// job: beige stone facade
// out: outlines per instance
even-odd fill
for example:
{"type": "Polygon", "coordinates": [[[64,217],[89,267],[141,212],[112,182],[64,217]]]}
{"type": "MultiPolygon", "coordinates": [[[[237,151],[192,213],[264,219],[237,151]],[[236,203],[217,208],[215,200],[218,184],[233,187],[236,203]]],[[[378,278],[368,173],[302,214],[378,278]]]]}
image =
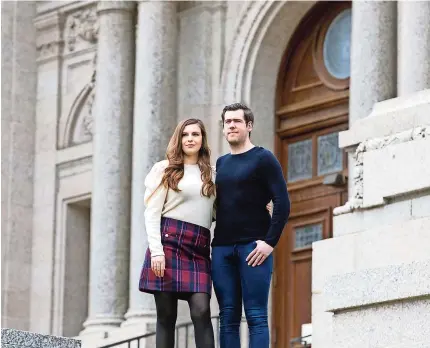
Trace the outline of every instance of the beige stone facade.
{"type": "MultiPolygon", "coordinates": [[[[156,319],[153,298],[136,290],[146,244],[143,214],[143,179],[154,162],[163,159],[167,142],[178,120],[190,117],[202,118],[208,128],[213,160],[228,149],[220,131],[220,112],[225,104],[238,101],[249,103],[257,118],[252,142],[274,151],[276,82],[283,55],[300,21],[316,3],[312,1],[176,1],[88,1],[2,1],[2,327],[66,336],[80,336],[85,347],[97,347],[145,332],[156,319]]],[[[349,153],[349,179],[348,202],[333,211],[333,238],[313,243],[312,292],[312,347],[430,347],[430,41],[430,2],[353,1],[352,13],[349,129],[339,134],[339,146],[349,153]]],[[[186,304],[181,304],[178,322],[190,321],[186,304]]],[[[212,297],[213,316],[218,314],[216,299],[212,297]]],[[[242,344],[246,346],[246,326],[242,344]]]]}

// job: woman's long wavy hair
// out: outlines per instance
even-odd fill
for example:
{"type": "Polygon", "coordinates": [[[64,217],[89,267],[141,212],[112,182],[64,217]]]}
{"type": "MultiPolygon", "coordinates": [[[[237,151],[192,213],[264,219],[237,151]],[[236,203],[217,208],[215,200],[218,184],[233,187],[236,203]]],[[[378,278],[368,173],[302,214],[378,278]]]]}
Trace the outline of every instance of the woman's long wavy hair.
{"type": "Polygon", "coordinates": [[[186,126],[190,125],[197,124],[201,130],[202,136],[202,144],[198,156],[198,163],[201,173],[201,178],[203,183],[201,193],[203,196],[210,197],[215,194],[215,185],[212,179],[212,168],[210,164],[210,149],[208,143],[206,130],[202,120],[191,118],[180,122],[176,128],[170,140],[165,154],[170,165],[165,169],[161,184],[179,193],[178,183],[183,178],[184,172],[184,153],[182,149],[182,135],[186,126]]]}

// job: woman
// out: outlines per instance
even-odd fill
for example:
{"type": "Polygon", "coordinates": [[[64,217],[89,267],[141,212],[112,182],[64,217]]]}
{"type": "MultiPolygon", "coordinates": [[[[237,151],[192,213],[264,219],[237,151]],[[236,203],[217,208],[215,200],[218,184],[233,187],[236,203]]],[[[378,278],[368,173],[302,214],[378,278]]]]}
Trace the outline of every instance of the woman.
{"type": "Polygon", "coordinates": [[[154,294],[157,314],[156,341],[156,348],[173,348],[178,299],[188,301],[195,334],[196,348],[214,348],[214,336],[210,313],[211,281],[210,268],[210,228],[212,223],[215,195],[214,172],[210,164],[210,154],[205,127],[199,119],[187,119],[178,125],[169,143],[167,150],[167,160],[156,163],[145,180],[145,221],[149,244],[141,274],[139,286],[140,291],[154,294]]]}

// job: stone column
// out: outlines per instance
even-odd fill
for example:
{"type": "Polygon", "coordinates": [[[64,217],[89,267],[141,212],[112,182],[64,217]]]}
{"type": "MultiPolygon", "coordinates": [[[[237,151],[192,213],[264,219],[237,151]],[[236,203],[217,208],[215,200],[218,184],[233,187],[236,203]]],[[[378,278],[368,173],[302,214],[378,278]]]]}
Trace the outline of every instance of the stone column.
{"type": "Polygon", "coordinates": [[[98,6],[99,24],[98,57],[96,71],[95,114],[94,119],[95,129],[93,141],[93,183],[91,221],[91,237],[89,303],[89,316],[85,324],[83,334],[90,332],[105,332],[120,325],[128,305],[129,257],[129,244],[131,167],[134,64],[135,60],[134,47],[134,3],[126,1],[99,1],[98,6]]]}
{"type": "Polygon", "coordinates": [[[354,122],[369,115],[375,103],[384,100],[396,97],[396,1],[352,1],[352,36],[351,59],[350,104],[349,116],[350,129],[354,122]]]}
{"type": "MultiPolygon", "coordinates": [[[[353,124],[360,119],[368,116],[376,102],[396,97],[396,21],[396,1],[352,1],[352,34],[350,88],[349,113],[349,129],[353,128],[353,124]]],[[[348,153],[349,181],[349,198],[352,194],[353,172],[354,164],[351,151],[356,149],[347,149],[348,153]]]]}
{"type": "MultiPolygon", "coordinates": [[[[1,246],[2,264],[1,271],[2,297],[1,326],[29,331],[31,324],[31,300],[36,296],[32,284],[32,260],[37,263],[38,256],[32,255],[32,246],[38,246],[33,227],[33,213],[41,210],[34,204],[35,182],[39,178],[40,166],[36,167],[35,148],[41,153],[40,141],[36,143],[37,124],[36,119],[36,109],[39,113],[40,108],[36,107],[37,94],[38,54],[36,47],[37,33],[46,28],[44,25],[49,19],[42,23],[36,20],[36,2],[19,2],[15,1],[1,3],[1,43],[2,51],[1,136],[1,207],[1,246]]],[[[44,37],[46,41],[54,38],[57,27],[51,20],[50,33],[44,37]]],[[[49,307],[40,306],[46,310],[42,326],[49,321],[49,307]]],[[[49,141],[49,127],[44,134],[49,141]]],[[[51,196],[45,197],[45,202],[50,201],[51,196]]],[[[55,108],[55,100],[50,104],[55,108]]],[[[53,122],[55,128],[55,118],[53,122]]]]}
{"type": "Polygon", "coordinates": [[[155,318],[155,307],[153,296],[139,292],[138,287],[140,271],[148,244],[145,229],[143,196],[145,191],[144,180],[147,174],[154,163],[165,158],[166,147],[176,125],[176,72],[177,52],[176,45],[178,32],[177,23],[177,2],[141,1],[138,6],[138,15],[136,61],[136,73],[133,136],[133,160],[131,238],[130,276],[130,300],[129,309],[126,315],[126,325],[145,320],[155,318]]]}
{"type": "Polygon", "coordinates": [[[401,96],[430,88],[430,1],[398,1],[398,6],[398,95],[401,96]]]}

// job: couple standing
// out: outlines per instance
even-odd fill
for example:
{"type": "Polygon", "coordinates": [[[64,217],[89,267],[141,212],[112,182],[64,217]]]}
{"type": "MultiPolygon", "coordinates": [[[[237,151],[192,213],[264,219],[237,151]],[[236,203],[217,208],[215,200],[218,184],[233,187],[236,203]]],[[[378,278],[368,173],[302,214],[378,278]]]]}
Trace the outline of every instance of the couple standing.
{"type": "Polygon", "coordinates": [[[239,330],[242,314],[242,299],[249,330],[251,348],[269,348],[269,335],[267,307],[273,264],[272,252],[280,237],[290,212],[290,204],[285,181],[280,164],[270,151],[252,144],[249,138],[254,124],[253,112],[245,105],[237,103],[225,107],[221,115],[224,135],[230,146],[230,153],[217,159],[215,171],[210,164],[210,154],[205,127],[199,119],[188,119],[178,125],[167,147],[167,160],[156,163],[145,180],[145,222],[149,245],[141,273],[139,287],[140,291],[154,294],[157,314],[156,348],[174,348],[178,299],[188,301],[194,328],[197,348],[214,348],[214,338],[210,309],[212,281],[220,309],[220,348],[240,348],[239,330]],[[215,219],[216,224],[210,256],[210,226],[215,219]],[[271,200],[273,204],[272,216],[268,211],[267,205],[271,200]]]}

